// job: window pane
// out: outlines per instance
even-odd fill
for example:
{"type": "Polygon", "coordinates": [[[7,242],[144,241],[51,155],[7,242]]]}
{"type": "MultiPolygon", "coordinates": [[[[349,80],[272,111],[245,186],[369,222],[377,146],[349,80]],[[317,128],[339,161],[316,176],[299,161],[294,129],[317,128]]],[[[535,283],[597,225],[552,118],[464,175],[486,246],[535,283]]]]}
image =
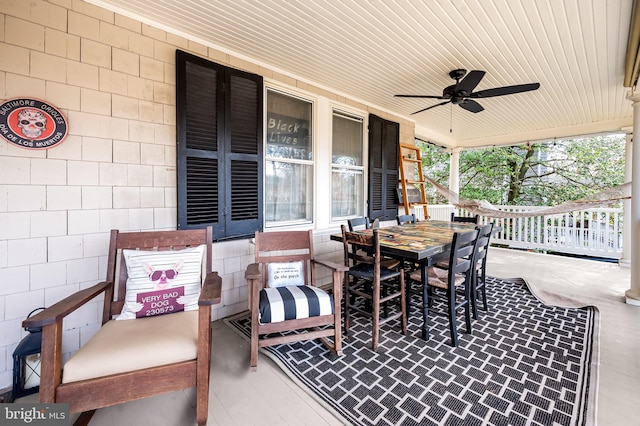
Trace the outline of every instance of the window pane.
{"type": "Polygon", "coordinates": [[[362,216],[364,208],[364,199],[363,178],[364,174],[363,157],[363,119],[339,112],[334,110],[332,124],[332,204],[331,209],[332,221],[347,217],[362,216]]]}
{"type": "Polygon", "coordinates": [[[354,170],[334,168],[332,174],[332,218],[334,219],[342,217],[363,216],[363,172],[354,170]]]}
{"type": "Polygon", "coordinates": [[[265,170],[266,178],[266,191],[265,213],[267,222],[303,221],[307,222],[312,220],[312,209],[313,167],[309,165],[276,161],[267,161],[265,170]]]}
{"type": "Polygon", "coordinates": [[[268,91],[267,96],[267,148],[266,153],[268,157],[304,160],[313,160],[313,154],[311,132],[311,122],[312,106],[310,102],[272,91],[268,91]]]}
{"type": "Polygon", "coordinates": [[[363,123],[362,119],[342,115],[338,113],[334,113],[332,126],[333,132],[332,138],[333,142],[332,147],[333,152],[332,161],[334,165],[363,166],[363,123]]]}

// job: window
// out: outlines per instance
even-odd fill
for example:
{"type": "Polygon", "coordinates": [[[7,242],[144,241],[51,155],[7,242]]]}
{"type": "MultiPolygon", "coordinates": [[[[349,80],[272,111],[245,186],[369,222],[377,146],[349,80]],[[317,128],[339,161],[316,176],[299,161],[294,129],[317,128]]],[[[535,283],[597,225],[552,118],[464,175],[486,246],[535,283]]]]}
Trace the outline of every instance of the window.
{"type": "Polygon", "coordinates": [[[332,118],[332,193],[331,212],[332,220],[336,220],[363,215],[364,197],[363,191],[364,185],[363,138],[363,118],[334,110],[332,118]]]}
{"type": "Polygon", "coordinates": [[[369,122],[369,197],[368,216],[372,219],[390,220],[395,219],[397,212],[397,190],[399,182],[399,123],[388,121],[374,115],[369,115],[369,122]]]}
{"type": "Polygon", "coordinates": [[[262,230],[263,212],[263,90],[262,77],[226,67],[178,50],[176,54],[176,76],[178,229],[200,228],[212,224],[215,240],[252,236],[256,230],[262,230]]]}
{"type": "Polygon", "coordinates": [[[306,100],[288,95],[269,89],[267,93],[267,121],[265,161],[265,218],[267,227],[298,223],[309,223],[313,221],[313,174],[312,103],[306,100]]]}

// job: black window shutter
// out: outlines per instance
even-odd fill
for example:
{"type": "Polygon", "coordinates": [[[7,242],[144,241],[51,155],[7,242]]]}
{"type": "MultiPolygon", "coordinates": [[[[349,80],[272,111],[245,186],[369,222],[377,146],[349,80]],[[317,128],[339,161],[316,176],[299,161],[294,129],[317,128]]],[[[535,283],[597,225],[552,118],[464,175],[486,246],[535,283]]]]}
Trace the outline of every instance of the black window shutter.
{"type": "Polygon", "coordinates": [[[178,50],[176,54],[176,78],[178,209],[178,229],[200,228],[212,224],[215,240],[251,236],[257,230],[262,230],[262,92],[262,77],[226,67],[178,50]]]}
{"type": "Polygon", "coordinates": [[[256,230],[262,231],[263,217],[263,141],[263,122],[262,118],[263,102],[262,77],[229,69],[226,87],[228,92],[226,98],[228,104],[225,109],[228,113],[226,122],[228,145],[228,152],[225,158],[225,186],[227,190],[225,194],[226,220],[232,232],[228,233],[226,237],[253,236],[256,230]]]}
{"type": "Polygon", "coordinates": [[[374,115],[369,116],[369,195],[368,216],[372,219],[390,220],[395,219],[397,212],[396,188],[398,187],[399,123],[386,120],[374,115]]]}

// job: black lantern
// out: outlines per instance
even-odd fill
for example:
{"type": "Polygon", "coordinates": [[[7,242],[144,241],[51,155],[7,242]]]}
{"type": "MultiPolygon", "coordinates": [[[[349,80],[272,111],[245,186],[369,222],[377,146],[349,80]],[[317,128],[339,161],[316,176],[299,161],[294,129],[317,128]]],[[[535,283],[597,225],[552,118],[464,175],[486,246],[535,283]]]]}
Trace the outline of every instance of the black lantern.
{"type": "MultiPolygon", "coordinates": [[[[40,357],[42,337],[42,327],[28,327],[24,329],[30,333],[18,344],[13,353],[13,387],[12,396],[14,400],[17,398],[35,393],[39,391],[40,377],[40,357]]],[[[38,308],[29,313],[28,318],[35,312],[45,308],[38,308]]]]}

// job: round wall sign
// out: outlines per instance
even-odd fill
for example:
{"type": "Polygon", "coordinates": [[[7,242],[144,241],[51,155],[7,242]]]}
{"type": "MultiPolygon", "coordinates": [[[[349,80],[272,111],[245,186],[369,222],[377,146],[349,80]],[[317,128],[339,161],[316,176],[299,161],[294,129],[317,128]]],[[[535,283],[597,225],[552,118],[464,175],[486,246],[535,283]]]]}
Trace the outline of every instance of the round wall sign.
{"type": "Polygon", "coordinates": [[[20,147],[28,149],[47,149],[56,146],[67,136],[68,126],[66,118],[57,108],[40,100],[24,98],[14,98],[0,104],[0,135],[8,142],[20,147]]]}

